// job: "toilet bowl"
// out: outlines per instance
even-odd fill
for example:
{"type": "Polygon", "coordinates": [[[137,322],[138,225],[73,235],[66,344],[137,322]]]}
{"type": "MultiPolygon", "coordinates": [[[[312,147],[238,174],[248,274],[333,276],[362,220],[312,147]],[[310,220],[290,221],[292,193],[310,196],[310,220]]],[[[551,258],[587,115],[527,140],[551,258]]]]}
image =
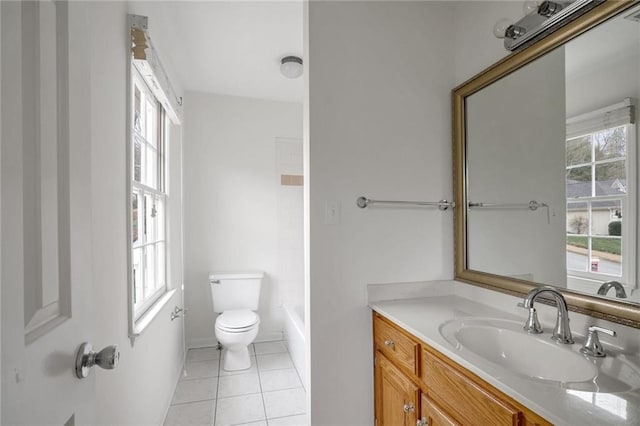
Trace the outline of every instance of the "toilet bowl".
{"type": "Polygon", "coordinates": [[[243,310],[232,310],[226,311],[217,317],[215,324],[215,335],[218,341],[226,350],[223,362],[223,369],[227,371],[235,371],[247,369],[251,367],[251,359],[248,348],[248,345],[252,343],[258,333],[260,321],[258,314],[250,310],[245,309],[243,310]]]}
{"type": "Polygon", "coordinates": [[[248,345],[252,343],[258,334],[260,319],[256,312],[258,309],[261,285],[264,275],[260,270],[251,272],[210,272],[209,278],[212,300],[213,312],[218,315],[215,321],[215,335],[218,341],[226,350],[223,369],[229,371],[245,370],[251,367],[251,357],[249,356],[248,345]]]}

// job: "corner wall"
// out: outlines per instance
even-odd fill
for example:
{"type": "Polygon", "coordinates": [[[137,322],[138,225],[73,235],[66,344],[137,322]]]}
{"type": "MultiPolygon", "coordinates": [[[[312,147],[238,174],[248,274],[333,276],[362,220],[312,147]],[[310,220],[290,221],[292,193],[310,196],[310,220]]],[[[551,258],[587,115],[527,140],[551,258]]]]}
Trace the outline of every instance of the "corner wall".
{"type": "MultiPolygon", "coordinates": [[[[280,191],[280,170],[277,166],[277,152],[277,138],[296,138],[301,144],[302,128],[302,104],[281,102],[212,94],[189,92],[185,96],[184,156],[185,268],[185,289],[186,307],[189,311],[186,321],[187,347],[211,346],[216,344],[210,286],[208,278],[209,271],[263,270],[266,274],[262,286],[259,310],[261,322],[258,340],[282,339],[283,324],[282,301],[287,298],[292,282],[280,282],[282,267],[286,259],[279,259],[279,244],[282,240],[282,230],[279,226],[278,202],[285,200],[280,191]]],[[[301,280],[298,284],[301,290],[304,284],[301,280]]]]}
{"type": "Polygon", "coordinates": [[[371,313],[366,300],[366,284],[371,283],[451,279],[453,267],[453,213],[425,208],[369,207],[361,210],[355,205],[358,196],[382,199],[438,201],[452,196],[451,121],[450,92],[454,84],[454,61],[452,41],[448,39],[453,23],[453,5],[435,2],[308,2],[309,106],[309,167],[306,171],[309,183],[310,291],[308,298],[310,322],[310,379],[311,425],[373,425],[373,367],[371,313]],[[325,214],[327,205],[338,205],[337,223],[331,225],[325,214]]]}

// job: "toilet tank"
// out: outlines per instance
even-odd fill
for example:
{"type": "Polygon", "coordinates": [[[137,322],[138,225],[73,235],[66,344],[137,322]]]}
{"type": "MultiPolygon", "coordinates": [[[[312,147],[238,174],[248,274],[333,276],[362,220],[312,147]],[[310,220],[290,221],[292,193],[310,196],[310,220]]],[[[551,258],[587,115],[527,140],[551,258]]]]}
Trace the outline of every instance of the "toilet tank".
{"type": "Polygon", "coordinates": [[[214,312],[219,313],[230,310],[245,309],[256,311],[258,307],[261,285],[264,273],[260,271],[254,271],[250,272],[210,272],[209,279],[214,312]]]}

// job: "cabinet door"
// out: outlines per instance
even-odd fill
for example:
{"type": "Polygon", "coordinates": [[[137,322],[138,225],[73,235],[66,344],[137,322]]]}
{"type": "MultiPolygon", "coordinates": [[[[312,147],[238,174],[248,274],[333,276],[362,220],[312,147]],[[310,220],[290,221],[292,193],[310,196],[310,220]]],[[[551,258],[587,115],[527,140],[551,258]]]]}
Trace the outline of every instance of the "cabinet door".
{"type": "Polygon", "coordinates": [[[419,424],[422,426],[460,426],[460,424],[453,419],[424,394],[423,393],[421,400],[421,419],[419,424]]]}
{"type": "Polygon", "coordinates": [[[376,354],[375,381],[376,391],[376,418],[378,422],[378,426],[415,426],[417,421],[417,416],[419,392],[419,388],[415,385],[396,367],[392,364],[378,351],[376,354]]]}

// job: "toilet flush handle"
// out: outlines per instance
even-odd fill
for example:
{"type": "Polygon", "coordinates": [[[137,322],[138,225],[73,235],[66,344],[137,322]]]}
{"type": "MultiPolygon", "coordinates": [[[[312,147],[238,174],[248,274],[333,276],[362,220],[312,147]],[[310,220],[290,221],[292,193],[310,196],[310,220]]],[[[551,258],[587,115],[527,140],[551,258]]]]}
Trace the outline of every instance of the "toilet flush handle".
{"type": "Polygon", "coordinates": [[[220,280],[218,279],[216,280],[212,280],[210,281],[212,285],[213,284],[220,284],[220,280]]]}

